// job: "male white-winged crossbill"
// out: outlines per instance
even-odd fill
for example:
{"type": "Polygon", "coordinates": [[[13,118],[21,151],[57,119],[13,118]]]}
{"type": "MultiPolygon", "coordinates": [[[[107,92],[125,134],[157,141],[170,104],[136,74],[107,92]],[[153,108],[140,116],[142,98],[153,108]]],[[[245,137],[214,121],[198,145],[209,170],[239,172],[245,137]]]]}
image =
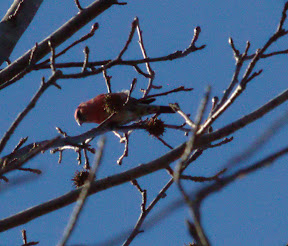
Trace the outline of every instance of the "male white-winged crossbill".
{"type": "Polygon", "coordinates": [[[153,98],[145,99],[136,99],[131,96],[126,104],[128,92],[121,92],[117,93],[113,93],[101,94],[90,100],[86,102],[81,103],[77,108],[74,115],[76,122],[80,125],[83,123],[95,123],[99,124],[108,118],[114,113],[111,119],[111,123],[114,123],[120,125],[126,124],[132,121],[138,120],[143,116],[151,114],[170,113],[174,113],[174,110],[168,106],[150,105],[149,104],[156,100],[153,98]]]}

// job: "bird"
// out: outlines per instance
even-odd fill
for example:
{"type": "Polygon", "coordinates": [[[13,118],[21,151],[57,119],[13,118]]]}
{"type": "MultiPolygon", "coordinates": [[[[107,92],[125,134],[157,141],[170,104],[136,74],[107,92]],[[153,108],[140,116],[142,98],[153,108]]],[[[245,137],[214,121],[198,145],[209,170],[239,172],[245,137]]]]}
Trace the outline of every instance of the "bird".
{"type": "Polygon", "coordinates": [[[153,98],[145,98],[137,99],[129,96],[129,91],[124,91],[122,92],[100,94],[93,98],[85,102],[80,103],[80,105],[76,108],[74,116],[77,123],[80,127],[84,123],[95,123],[100,124],[111,116],[113,116],[109,119],[111,124],[124,125],[130,122],[140,120],[142,116],[153,114],[170,113],[175,113],[175,111],[169,106],[149,105],[157,99],[153,98]]]}

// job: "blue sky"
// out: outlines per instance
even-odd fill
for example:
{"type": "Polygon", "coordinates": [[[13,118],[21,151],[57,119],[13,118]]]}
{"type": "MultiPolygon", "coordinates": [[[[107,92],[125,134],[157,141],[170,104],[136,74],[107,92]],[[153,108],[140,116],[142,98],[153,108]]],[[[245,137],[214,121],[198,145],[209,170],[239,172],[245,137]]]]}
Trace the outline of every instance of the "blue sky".
{"type": "MultiPolygon", "coordinates": [[[[229,83],[233,74],[235,62],[228,38],[232,37],[237,48],[242,52],[248,39],[251,43],[250,53],[261,47],[275,31],[284,5],[284,1],[263,0],[223,1],[192,1],[188,0],[170,1],[147,1],[133,0],[125,6],[114,6],[81,30],[55,51],[59,51],[89,31],[92,24],[97,21],[100,27],[93,38],[72,49],[61,61],[82,61],[84,45],[89,45],[91,60],[101,60],[116,57],[127,40],[132,20],[138,15],[143,33],[145,46],[149,56],[156,57],[185,49],[189,44],[193,36],[193,29],[199,25],[202,30],[196,45],[207,44],[206,48],[180,60],[151,64],[156,73],[155,83],[162,86],[165,91],[183,85],[194,88],[193,92],[175,94],[156,100],[160,105],[178,101],[183,111],[194,116],[206,86],[211,85],[213,96],[220,96],[229,83]]],[[[284,245],[288,242],[287,229],[288,220],[287,207],[287,158],[283,157],[272,166],[239,180],[205,201],[202,207],[203,225],[213,245],[284,245]]],[[[74,120],[74,111],[78,104],[106,91],[106,87],[102,75],[82,79],[58,81],[63,89],[50,88],[41,98],[32,112],[26,117],[9,142],[4,154],[9,154],[21,137],[29,136],[28,142],[50,139],[57,135],[55,127],[59,126],[71,135],[77,135],[91,129],[95,125],[89,124],[79,127],[74,120]]],[[[69,241],[69,245],[83,244],[96,245],[134,226],[140,213],[141,196],[134,186],[128,183],[89,197],[74,233],[69,241]]],[[[33,206],[62,195],[73,189],[70,179],[76,170],[81,170],[81,166],[77,166],[76,155],[73,151],[65,151],[62,164],[57,164],[58,156],[47,152],[27,164],[29,167],[42,169],[43,173],[39,178],[29,174],[30,181],[16,186],[0,185],[4,188],[0,197],[1,206],[0,217],[4,218],[33,206]]],[[[222,127],[256,109],[287,88],[287,56],[283,55],[260,61],[255,69],[263,69],[263,73],[249,84],[247,89],[228,111],[213,125],[214,129],[222,127]]],[[[187,174],[198,176],[213,176],[229,159],[246,148],[278,117],[286,110],[287,104],[283,105],[256,122],[237,132],[232,142],[218,148],[208,150],[194,163],[187,170],[187,174]]],[[[140,164],[148,162],[166,153],[168,149],[155,139],[149,136],[145,132],[139,131],[133,133],[130,139],[130,150],[128,158],[124,159],[122,166],[118,166],[116,162],[122,152],[124,147],[112,133],[107,134],[107,144],[98,177],[101,178],[127,170],[140,164]]],[[[49,35],[77,13],[74,1],[63,0],[61,1],[44,1],[35,18],[10,57],[12,61],[49,35]]],[[[21,245],[21,230],[26,228],[29,240],[40,241],[40,245],[55,245],[61,237],[65,226],[72,211],[73,204],[23,225],[0,234],[0,246],[21,245]]],[[[40,85],[41,77],[50,75],[50,70],[31,73],[17,83],[1,91],[1,108],[0,131],[2,136],[16,116],[27,104],[40,85]]],[[[185,225],[185,220],[190,216],[188,210],[182,207],[153,227],[138,236],[132,244],[137,246],[152,245],[183,245],[192,241],[185,225]]],[[[120,66],[107,71],[112,76],[112,90],[117,91],[129,88],[134,76],[138,79],[137,87],[133,95],[140,98],[139,89],[148,85],[146,80],[129,67],[120,66]]],[[[170,178],[165,171],[160,171],[138,180],[142,188],[147,189],[149,203],[170,178]]],[[[241,165],[247,165],[287,145],[287,127],[283,127],[254,157],[241,165]]],[[[150,218],[181,195],[174,185],[149,216],[150,218]]],[[[167,130],[164,139],[175,148],[186,139],[181,132],[167,130]]],[[[123,58],[129,59],[141,58],[141,53],[135,37],[131,46],[123,58]]],[[[183,120],[177,115],[161,117],[168,123],[181,124],[183,120]]],[[[287,49],[287,38],[284,38],[269,50],[287,49]]],[[[0,15],[4,16],[12,1],[1,1],[0,15]]],[[[188,190],[194,191],[203,185],[192,183],[185,183],[188,190]]],[[[15,172],[7,177],[12,180],[27,173],[15,172]]],[[[82,0],[83,7],[93,1],[82,0]]],[[[96,147],[96,140],[91,143],[96,147]]]]}

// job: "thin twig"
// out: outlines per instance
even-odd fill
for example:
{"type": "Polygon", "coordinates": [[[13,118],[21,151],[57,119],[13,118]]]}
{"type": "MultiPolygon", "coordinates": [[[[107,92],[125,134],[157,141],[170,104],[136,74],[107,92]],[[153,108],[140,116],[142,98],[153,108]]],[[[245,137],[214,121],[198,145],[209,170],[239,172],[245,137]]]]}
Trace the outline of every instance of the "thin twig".
{"type": "Polygon", "coordinates": [[[283,26],[285,21],[287,17],[287,14],[286,13],[288,9],[288,2],[286,2],[282,11],[282,15],[277,29],[277,32],[279,32],[283,31],[283,26]]]}
{"type": "Polygon", "coordinates": [[[146,96],[145,99],[150,98],[158,97],[162,96],[166,96],[166,95],[174,93],[183,91],[186,92],[191,91],[194,89],[192,88],[185,88],[184,86],[180,86],[176,88],[169,91],[168,91],[161,93],[160,93],[149,95],[146,96]]]}
{"type": "Polygon", "coordinates": [[[170,145],[160,137],[159,136],[155,136],[157,139],[167,147],[170,149],[172,149],[174,148],[170,145]]]}
{"type": "Polygon", "coordinates": [[[134,19],[131,25],[131,30],[129,34],[128,39],[126,42],[125,46],[123,48],[120,52],[117,58],[115,59],[117,60],[121,60],[123,55],[127,50],[131,42],[135,32],[136,26],[136,20],[134,19]]]}
{"type": "Polygon", "coordinates": [[[176,125],[164,124],[164,127],[167,128],[179,130],[185,132],[185,134],[191,131],[191,128],[183,128],[185,127],[182,127],[186,125],[185,121],[184,123],[180,125],[176,125]]]}
{"type": "Polygon", "coordinates": [[[28,62],[29,65],[27,66],[31,66],[35,64],[35,59],[34,59],[36,55],[35,55],[38,49],[38,43],[36,42],[34,47],[32,48],[30,56],[29,63],[28,62]]]}
{"type": "Polygon", "coordinates": [[[87,149],[84,148],[83,150],[85,163],[84,164],[84,169],[86,170],[90,170],[90,164],[89,159],[87,153],[87,149]]]}
{"type": "Polygon", "coordinates": [[[111,87],[111,80],[112,76],[108,76],[106,70],[107,69],[103,69],[103,76],[105,80],[107,88],[107,92],[110,93],[112,92],[111,87]]]}
{"type": "Polygon", "coordinates": [[[24,1],[25,0],[20,0],[13,14],[11,14],[8,18],[8,20],[12,21],[16,20],[17,16],[23,8],[24,4],[23,5],[24,1]]]}
{"type": "Polygon", "coordinates": [[[142,70],[136,63],[133,67],[134,67],[134,68],[138,73],[146,78],[149,78],[151,76],[147,73],[146,73],[143,71],[142,70]]]}
{"type": "Polygon", "coordinates": [[[172,104],[169,104],[170,107],[181,116],[184,118],[186,124],[190,126],[192,129],[196,129],[196,124],[189,118],[187,114],[186,114],[181,110],[179,105],[176,103],[172,104]]]}
{"type": "Polygon", "coordinates": [[[79,148],[75,148],[75,152],[77,153],[77,159],[76,159],[79,166],[82,164],[82,158],[81,149],[79,148]]]}
{"type": "Polygon", "coordinates": [[[20,140],[11,153],[13,154],[14,153],[27,141],[28,137],[24,137],[26,138],[21,138],[20,140]]]}
{"type": "MultiPolygon", "coordinates": [[[[135,17],[134,21],[136,22],[136,28],[138,35],[139,40],[138,42],[144,59],[148,58],[144,45],[142,33],[142,31],[140,28],[139,20],[138,17],[135,17]]],[[[149,75],[149,82],[147,87],[144,91],[143,97],[146,97],[149,93],[150,91],[153,87],[153,82],[155,77],[155,73],[151,67],[149,62],[146,62],[146,68],[149,75]]]]}
{"type": "Polygon", "coordinates": [[[55,127],[58,133],[60,133],[63,137],[67,137],[69,135],[59,127],[55,127]]]}
{"type": "Polygon", "coordinates": [[[25,171],[37,174],[39,175],[42,174],[42,171],[38,169],[26,168],[19,167],[18,169],[17,167],[18,170],[25,171]]]}
{"type": "Polygon", "coordinates": [[[238,49],[235,48],[237,47],[235,47],[233,39],[230,37],[229,36],[228,42],[230,45],[233,51],[235,60],[237,61],[239,59],[240,53],[238,49]]]}
{"type": "Polygon", "coordinates": [[[83,9],[80,4],[79,1],[80,0],[74,0],[77,7],[79,11],[79,12],[83,10],[83,9]]]}
{"type": "Polygon", "coordinates": [[[141,188],[137,180],[135,179],[136,180],[132,180],[131,182],[137,189],[140,193],[142,197],[141,210],[142,213],[145,213],[146,209],[147,197],[147,192],[146,190],[141,188]]]}
{"type": "Polygon", "coordinates": [[[123,154],[121,155],[117,161],[117,164],[120,165],[121,165],[124,158],[125,157],[129,156],[128,155],[129,147],[128,149],[129,143],[129,135],[128,133],[124,133],[124,137],[121,138],[121,141],[125,140],[124,141],[125,145],[123,154]]]}
{"type": "Polygon", "coordinates": [[[210,181],[219,180],[219,176],[220,176],[228,170],[225,167],[224,169],[220,171],[214,175],[210,177],[195,176],[185,175],[181,175],[180,178],[184,180],[190,180],[196,182],[205,182],[210,181]]]}
{"type": "Polygon", "coordinates": [[[84,50],[83,51],[85,56],[82,69],[82,73],[86,71],[87,69],[87,65],[89,61],[89,55],[90,51],[88,46],[85,46],[84,50]]]}
{"type": "Polygon", "coordinates": [[[29,246],[38,245],[39,243],[40,242],[31,241],[33,242],[28,242],[27,239],[26,230],[22,230],[22,236],[23,244],[20,246],[29,246]]]}
{"type": "Polygon", "coordinates": [[[234,139],[233,136],[232,137],[223,139],[223,140],[218,143],[214,144],[211,144],[206,147],[208,148],[213,148],[221,146],[225,144],[229,143],[234,139]]]}
{"type": "Polygon", "coordinates": [[[125,106],[129,101],[132,93],[135,88],[137,82],[137,78],[134,78],[131,83],[130,88],[128,92],[127,98],[124,104],[125,106]]]}
{"type": "Polygon", "coordinates": [[[50,67],[52,71],[52,74],[56,72],[55,63],[55,49],[51,40],[48,40],[48,44],[50,48],[51,53],[50,60],[50,67]]]}

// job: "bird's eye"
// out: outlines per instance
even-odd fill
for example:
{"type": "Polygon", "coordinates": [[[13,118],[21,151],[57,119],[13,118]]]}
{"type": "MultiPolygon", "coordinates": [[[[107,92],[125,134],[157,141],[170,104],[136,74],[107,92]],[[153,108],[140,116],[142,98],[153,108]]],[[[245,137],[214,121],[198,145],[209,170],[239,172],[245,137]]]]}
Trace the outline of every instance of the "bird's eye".
{"type": "Polygon", "coordinates": [[[77,118],[79,122],[85,122],[86,120],[84,116],[79,109],[77,112],[77,118]]]}

